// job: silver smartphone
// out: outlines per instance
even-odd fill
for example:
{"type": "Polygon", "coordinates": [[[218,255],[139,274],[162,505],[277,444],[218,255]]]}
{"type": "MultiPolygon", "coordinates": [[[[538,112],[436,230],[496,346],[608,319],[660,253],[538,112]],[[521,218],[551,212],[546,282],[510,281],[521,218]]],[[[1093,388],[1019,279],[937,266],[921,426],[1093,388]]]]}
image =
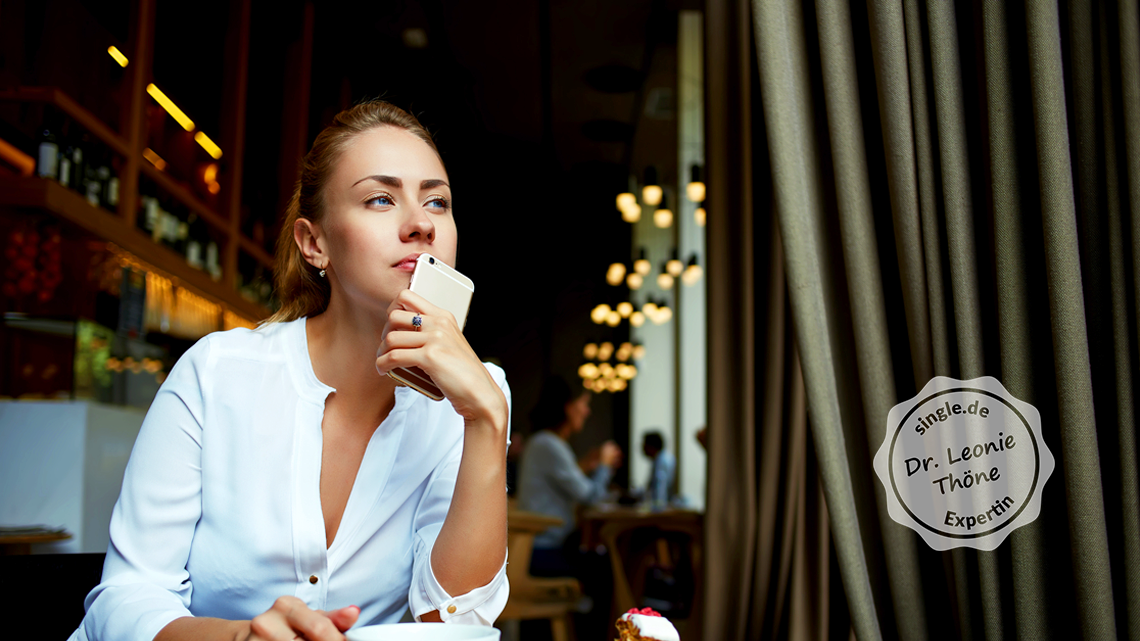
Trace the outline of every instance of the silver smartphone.
{"type": "MultiPolygon", "coordinates": [[[[424,253],[419,256],[411,279],[410,290],[422,296],[428,301],[452,314],[460,330],[464,328],[469,307],[474,288],[471,280],[456,270],[430,254],[424,253]]],[[[435,400],[441,400],[445,397],[428,375],[419,368],[398,368],[389,372],[389,376],[397,381],[414,389],[435,400]]]]}

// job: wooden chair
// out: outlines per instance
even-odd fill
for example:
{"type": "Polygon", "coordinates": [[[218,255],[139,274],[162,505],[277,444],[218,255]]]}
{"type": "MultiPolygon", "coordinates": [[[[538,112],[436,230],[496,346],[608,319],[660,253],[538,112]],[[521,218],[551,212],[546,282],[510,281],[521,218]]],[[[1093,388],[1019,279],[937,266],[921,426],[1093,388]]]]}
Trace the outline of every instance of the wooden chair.
{"type": "Polygon", "coordinates": [[[570,641],[569,615],[583,595],[577,579],[570,577],[544,578],[531,576],[529,569],[535,536],[548,528],[563,523],[560,519],[539,514],[511,509],[508,514],[508,558],[507,575],[510,585],[510,595],[499,621],[542,619],[551,619],[553,641],[570,641]]]}
{"type": "Polygon", "coordinates": [[[630,535],[639,530],[662,535],[673,533],[684,535],[689,544],[688,554],[693,582],[693,600],[687,620],[673,621],[679,630],[686,628],[682,637],[699,641],[700,637],[699,624],[703,617],[702,584],[703,521],[700,516],[693,514],[687,518],[677,519],[665,513],[658,518],[651,516],[643,518],[640,522],[632,520],[618,520],[604,524],[600,529],[599,536],[610,552],[611,565],[614,576],[614,596],[612,618],[616,618],[631,608],[638,606],[644,593],[644,577],[651,561],[672,565],[672,559],[661,558],[670,556],[665,539],[658,538],[655,543],[655,555],[649,557],[644,554],[634,555],[628,545],[630,535]]]}

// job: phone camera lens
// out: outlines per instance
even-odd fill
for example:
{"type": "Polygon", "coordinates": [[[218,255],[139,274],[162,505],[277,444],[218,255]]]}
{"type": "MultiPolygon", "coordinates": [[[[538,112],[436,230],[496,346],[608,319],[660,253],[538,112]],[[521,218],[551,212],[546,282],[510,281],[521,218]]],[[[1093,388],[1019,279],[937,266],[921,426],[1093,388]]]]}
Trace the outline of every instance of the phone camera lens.
{"type": "Polygon", "coordinates": [[[429,263],[434,265],[435,261],[434,257],[429,257],[429,263]]]}

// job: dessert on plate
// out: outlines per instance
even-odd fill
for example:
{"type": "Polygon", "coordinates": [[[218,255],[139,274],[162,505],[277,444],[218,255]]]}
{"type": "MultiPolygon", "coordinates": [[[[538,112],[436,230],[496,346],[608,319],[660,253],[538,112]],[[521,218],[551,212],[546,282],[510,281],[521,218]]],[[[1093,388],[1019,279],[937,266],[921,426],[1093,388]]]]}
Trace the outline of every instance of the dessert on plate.
{"type": "Polygon", "coordinates": [[[618,641],[679,641],[679,635],[672,623],[657,612],[647,607],[642,609],[634,608],[623,615],[616,623],[619,636],[618,641]]]}

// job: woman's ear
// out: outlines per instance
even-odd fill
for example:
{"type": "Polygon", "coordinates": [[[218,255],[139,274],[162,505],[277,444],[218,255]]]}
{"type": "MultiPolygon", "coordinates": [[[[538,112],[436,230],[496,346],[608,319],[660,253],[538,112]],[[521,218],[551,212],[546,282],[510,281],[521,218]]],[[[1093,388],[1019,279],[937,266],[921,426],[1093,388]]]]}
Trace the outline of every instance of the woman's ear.
{"type": "Polygon", "coordinates": [[[318,269],[326,269],[329,262],[324,245],[324,239],[319,225],[308,219],[298,218],[294,224],[294,239],[304,259],[318,269]]]}

